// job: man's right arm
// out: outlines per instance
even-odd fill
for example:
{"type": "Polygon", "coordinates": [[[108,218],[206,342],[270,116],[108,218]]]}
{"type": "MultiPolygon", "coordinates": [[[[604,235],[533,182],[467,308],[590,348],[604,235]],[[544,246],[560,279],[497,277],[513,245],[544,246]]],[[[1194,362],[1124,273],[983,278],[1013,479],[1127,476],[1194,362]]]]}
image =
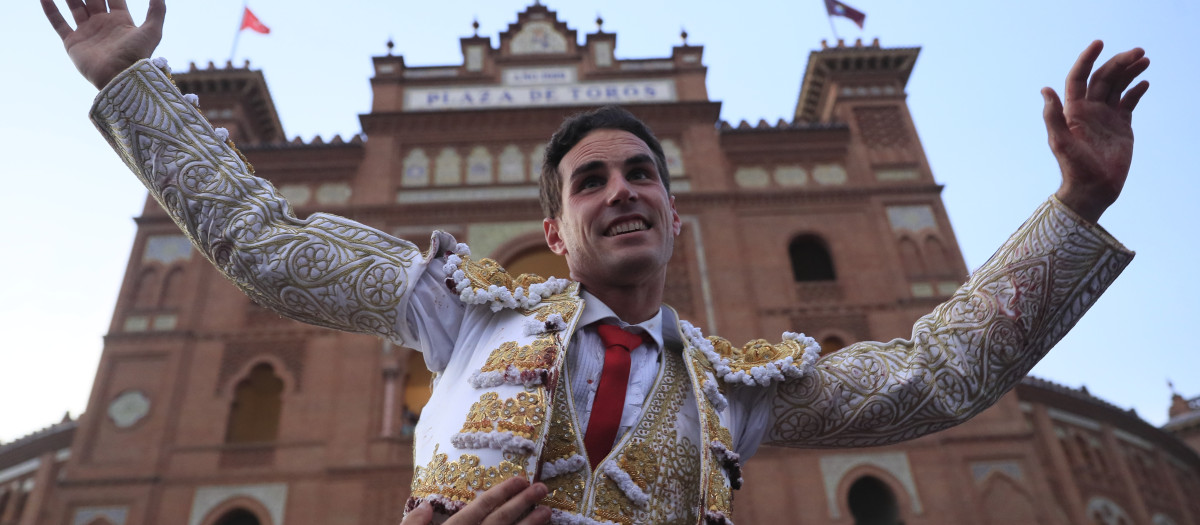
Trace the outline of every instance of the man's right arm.
{"type": "Polygon", "coordinates": [[[342,330],[380,335],[395,341],[417,342],[405,326],[404,312],[415,283],[423,273],[427,262],[414,245],[344,218],[320,213],[298,220],[268,181],[253,176],[249,166],[220,129],[215,131],[190,100],[177,91],[163,65],[144,59],[112,80],[98,95],[91,113],[92,120],[121,157],[205,257],[258,303],[296,320],[342,330]]]}

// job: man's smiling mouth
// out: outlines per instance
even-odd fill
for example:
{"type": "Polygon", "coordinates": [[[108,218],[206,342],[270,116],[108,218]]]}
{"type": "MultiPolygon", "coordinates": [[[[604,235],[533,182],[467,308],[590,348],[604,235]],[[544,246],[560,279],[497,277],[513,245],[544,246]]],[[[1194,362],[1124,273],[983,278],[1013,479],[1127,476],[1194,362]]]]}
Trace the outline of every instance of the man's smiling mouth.
{"type": "Polygon", "coordinates": [[[638,231],[648,230],[649,226],[647,222],[641,219],[635,219],[633,220],[625,221],[612,226],[603,234],[607,237],[611,237],[638,231]]]}

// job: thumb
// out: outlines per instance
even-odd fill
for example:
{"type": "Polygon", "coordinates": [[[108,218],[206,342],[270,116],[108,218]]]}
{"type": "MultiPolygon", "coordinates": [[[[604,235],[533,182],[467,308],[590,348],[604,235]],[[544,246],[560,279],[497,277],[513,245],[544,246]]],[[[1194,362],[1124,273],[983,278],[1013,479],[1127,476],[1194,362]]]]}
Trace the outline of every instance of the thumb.
{"type": "Polygon", "coordinates": [[[1057,153],[1066,147],[1071,138],[1071,133],[1066,120],[1062,103],[1058,95],[1052,88],[1045,87],[1041,90],[1044,100],[1043,116],[1047,130],[1049,144],[1052,150],[1057,153]]]}
{"type": "Polygon", "coordinates": [[[407,514],[400,525],[427,525],[432,522],[433,513],[431,505],[427,500],[423,500],[418,506],[407,514]]]}

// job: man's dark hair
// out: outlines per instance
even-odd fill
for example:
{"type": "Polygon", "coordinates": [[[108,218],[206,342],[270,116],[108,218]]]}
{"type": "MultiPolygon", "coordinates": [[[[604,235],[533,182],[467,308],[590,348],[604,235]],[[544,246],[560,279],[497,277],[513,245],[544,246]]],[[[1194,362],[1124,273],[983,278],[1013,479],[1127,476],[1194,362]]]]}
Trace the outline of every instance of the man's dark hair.
{"type": "Polygon", "coordinates": [[[558,171],[558,166],[564,156],[590,132],[600,129],[611,129],[629,132],[643,141],[652,151],[661,183],[669,194],[669,176],[663,151],[659,142],[647,126],[628,111],[618,106],[607,106],[569,116],[551,138],[546,148],[540,179],[539,199],[545,218],[557,218],[561,210],[562,200],[563,177],[558,171]]]}

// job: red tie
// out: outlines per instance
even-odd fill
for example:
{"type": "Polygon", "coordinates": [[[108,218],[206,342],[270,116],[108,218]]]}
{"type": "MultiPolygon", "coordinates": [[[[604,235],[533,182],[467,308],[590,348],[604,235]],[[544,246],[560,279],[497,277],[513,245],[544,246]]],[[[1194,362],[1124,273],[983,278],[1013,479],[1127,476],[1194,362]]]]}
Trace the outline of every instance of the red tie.
{"type": "Polygon", "coordinates": [[[584,442],[593,471],[602,459],[607,456],[613,446],[620,423],[625,401],[631,362],[630,352],[641,344],[642,338],[615,325],[599,325],[596,330],[606,348],[604,364],[592,407],[584,442]]]}

